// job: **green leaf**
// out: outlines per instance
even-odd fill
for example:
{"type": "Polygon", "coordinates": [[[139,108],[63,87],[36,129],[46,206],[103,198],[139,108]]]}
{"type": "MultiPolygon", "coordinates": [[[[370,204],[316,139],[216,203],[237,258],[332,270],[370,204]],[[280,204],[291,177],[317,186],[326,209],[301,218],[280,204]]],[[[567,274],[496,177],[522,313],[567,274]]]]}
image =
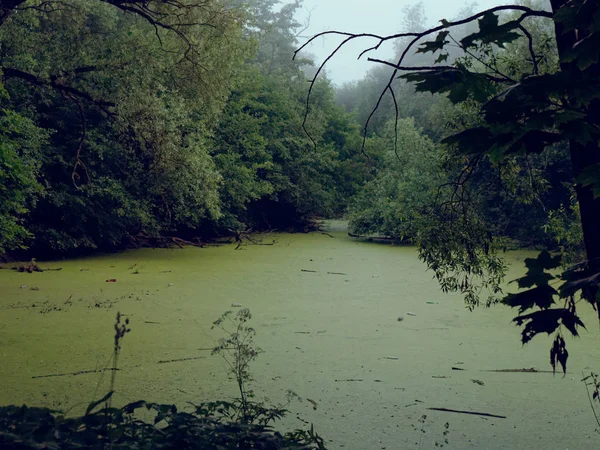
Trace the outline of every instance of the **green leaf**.
{"type": "Polygon", "coordinates": [[[418,47],[416,53],[425,53],[430,52],[434,53],[443,49],[446,44],[450,42],[445,39],[449,35],[449,31],[440,31],[437,35],[435,40],[431,41],[427,41],[421,44],[419,49],[418,47]]]}
{"type": "Polygon", "coordinates": [[[595,164],[584,168],[576,179],[577,183],[583,186],[589,186],[593,192],[594,198],[600,198],[600,164],[595,164]]]}
{"type": "Polygon", "coordinates": [[[486,12],[478,21],[479,27],[479,31],[466,36],[461,41],[461,45],[466,48],[472,47],[476,46],[475,41],[479,41],[483,44],[494,44],[504,49],[504,44],[512,42],[522,36],[512,30],[518,29],[519,25],[518,21],[512,21],[499,25],[498,20],[498,16],[492,12],[486,12]]]}
{"type": "Polygon", "coordinates": [[[451,145],[456,145],[462,153],[467,154],[485,153],[490,149],[494,142],[494,136],[488,127],[473,127],[450,136],[440,141],[444,144],[451,145]]]}
{"type": "Polygon", "coordinates": [[[533,337],[540,333],[545,333],[550,334],[556,330],[560,324],[559,322],[566,309],[560,308],[562,309],[548,309],[516,317],[512,320],[519,326],[526,322],[525,326],[522,332],[522,343],[525,344],[529,342],[533,337]]]}
{"type": "Polygon", "coordinates": [[[552,256],[546,249],[539,254],[537,258],[526,258],[524,261],[526,266],[528,270],[552,270],[560,267],[562,257],[560,255],[552,256]]]}
{"type": "Polygon", "coordinates": [[[447,93],[450,101],[456,104],[464,101],[471,97],[478,102],[482,103],[486,101],[493,92],[493,88],[489,80],[483,75],[470,72],[468,70],[457,68],[448,69],[444,68],[420,72],[415,72],[402,75],[399,77],[416,84],[416,91],[420,92],[447,93]]]}
{"type": "Polygon", "coordinates": [[[566,309],[562,316],[561,320],[562,324],[569,330],[574,337],[580,336],[579,335],[577,330],[577,326],[582,326],[585,330],[585,325],[575,313],[566,309]]]}
{"type": "Polygon", "coordinates": [[[549,273],[536,271],[532,271],[523,277],[510,281],[512,282],[517,282],[519,288],[530,288],[534,286],[540,286],[547,285],[549,281],[550,281],[556,278],[549,273]]]}
{"type": "Polygon", "coordinates": [[[557,291],[552,287],[548,285],[543,285],[526,291],[508,295],[500,302],[511,307],[519,307],[519,314],[520,314],[536,306],[542,309],[549,309],[555,302],[553,296],[557,294],[557,291]]]}
{"type": "Polygon", "coordinates": [[[440,53],[440,54],[436,60],[435,59],[435,63],[439,63],[447,61],[449,55],[447,54],[449,53],[440,53]]]}

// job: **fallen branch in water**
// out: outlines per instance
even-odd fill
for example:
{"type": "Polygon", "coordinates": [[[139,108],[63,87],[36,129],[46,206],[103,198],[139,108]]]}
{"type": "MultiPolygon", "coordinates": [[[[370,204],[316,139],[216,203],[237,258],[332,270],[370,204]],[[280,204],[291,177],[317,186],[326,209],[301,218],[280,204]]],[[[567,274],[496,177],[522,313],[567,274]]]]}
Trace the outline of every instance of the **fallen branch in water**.
{"type": "Polygon", "coordinates": [[[336,379],[335,382],[360,382],[365,381],[362,379],[336,379]]]}
{"type": "Polygon", "coordinates": [[[167,360],[164,360],[158,361],[158,364],[162,364],[176,362],[194,360],[206,358],[206,356],[199,356],[197,357],[190,357],[167,360]]]}
{"type": "Polygon", "coordinates": [[[371,236],[359,235],[348,232],[348,236],[355,238],[373,240],[394,241],[399,241],[399,239],[393,237],[383,236],[371,236]]]}
{"type": "Polygon", "coordinates": [[[327,274],[342,275],[347,275],[346,273],[334,272],[327,272],[327,274]]]}
{"type": "Polygon", "coordinates": [[[450,412],[471,415],[475,415],[488,417],[499,418],[508,418],[505,416],[488,413],[477,412],[469,411],[459,410],[444,408],[431,407],[426,409],[431,410],[446,412],[450,412]]]}
{"type": "Polygon", "coordinates": [[[546,371],[538,370],[532,367],[532,368],[510,369],[502,369],[482,370],[488,372],[509,373],[551,373],[553,372],[548,370],[546,371]]]}
{"type": "MultiPolygon", "coordinates": [[[[61,373],[44,375],[32,376],[32,379],[56,377],[71,376],[94,373],[100,373],[108,371],[115,371],[120,369],[110,367],[112,368],[107,368],[90,370],[86,370],[68,373],[61,373]]],[[[138,365],[134,367],[139,367],[138,365]]]]}
{"type": "Polygon", "coordinates": [[[318,271],[315,270],[301,269],[302,272],[306,272],[315,273],[318,271]]]}

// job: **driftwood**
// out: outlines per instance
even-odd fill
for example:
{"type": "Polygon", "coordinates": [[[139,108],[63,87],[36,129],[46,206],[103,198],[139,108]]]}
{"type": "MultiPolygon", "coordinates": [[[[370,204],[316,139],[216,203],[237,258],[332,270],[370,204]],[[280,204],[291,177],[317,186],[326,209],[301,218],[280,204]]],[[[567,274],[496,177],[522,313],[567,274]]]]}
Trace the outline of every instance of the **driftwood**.
{"type": "Polygon", "coordinates": [[[488,413],[477,412],[471,411],[459,410],[444,408],[429,407],[431,408],[426,408],[429,410],[458,413],[460,414],[475,415],[487,417],[500,418],[508,418],[505,416],[488,413]]]}
{"type": "Polygon", "coordinates": [[[360,382],[365,381],[362,379],[336,379],[335,382],[360,382]]]}
{"type": "Polygon", "coordinates": [[[327,272],[327,274],[340,275],[347,275],[346,273],[336,272],[327,272]]]}
{"type": "Polygon", "coordinates": [[[158,361],[158,364],[163,364],[168,363],[185,361],[201,359],[206,358],[205,356],[200,356],[196,357],[190,357],[167,360],[164,360],[158,361]]]}
{"type": "Polygon", "coordinates": [[[197,238],[193,241],[180,238],[176,236],[152,236],[140,233],[134,236],[129,236],[132,246],[137,248],[141,247],[164,248],[172,247],[175,245],[180,248],[184,248],[184,246],[192,246],[202,248],[206,245],[197,238]]]}
{"type": "MultiPolygon", "coordinates": [[[[539,370],[532,367],[530,368],[505,369],[481,369],[478,371],[483,372],[508,373],[554,373],[549,370],[539,370]]],[[[462,368],[456,367],[452,367],[452,370],[462,371],[467,370],[462,368]]]]}
{"type": "Polygon", "coordinates": [[[86,370],[68,373],[61,373],[44,375],[32,376],[32,379],[56,377],[71,376],[94,373],[100,373],[108,371],[112,371],[121,370],[118,368],[104,368],[102,369],[86,370]]]}
{"type": "Polygon", "coordinates": [[[549,371],[538,370],[532,367],[532,368],[510,369],[500,369],[484,370],[487,372],[508,373],[552,373],[552,371],[547,370],[549,371]]]}
{"type": "Polygon", "coordinates": [[[306,272],[315,273],[318,271],[315,270],[301,269],[302,272],[306,272]]]}
{"type": "Polygon", "coordinates": [[[54,271],[59,271],[63,268],[49,269],[43,269],[39,267],[35,258],[32,258],[30,262],[16,266],[13,266],[12,269],[21,272],[26,272],[31,273],[35,272],[54,271]]]}

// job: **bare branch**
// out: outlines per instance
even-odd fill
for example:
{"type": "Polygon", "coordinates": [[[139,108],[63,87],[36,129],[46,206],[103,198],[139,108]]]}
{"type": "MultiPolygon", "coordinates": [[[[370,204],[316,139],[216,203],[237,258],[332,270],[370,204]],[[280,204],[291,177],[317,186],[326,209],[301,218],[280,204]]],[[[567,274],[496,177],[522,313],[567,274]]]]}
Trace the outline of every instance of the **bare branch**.
{"type": "Polygon", "coordinates": [[[527,38],[528,40],[528,48],[530,53],[533,66],[533,75],[538,75],[538,66],[536,54],[535,54],[533,46],[533,38],[531,34],[523,25],[519,25],[519,28],[527,38]]]}
{"type": "MultiPolygon", "coordinates": [[[[357,39],[366,38],[378,39],[379,43],[364,50],[359,54],[358,59],[368,52],[376,50],[386,41],[402,38],[412,37],[396,64],[391,63],[373,58],[367,60],[391,66],[394,70],[388,82],[383,89],[363,128],[363,142],[361,151],[364,153],[367,132],[370,121],[380,106],[384,95],[389,91],[393,96],[392,84],[399,70],[431,70],[431,68],[406,67],[402,64],[407,54],[419,40],[440,31],[472,22],[490,13],[505,11],[519,11],[523,13],[515,20],[520,24],[526,17],[536,17],[553,18],[553,12],[537,10],[521,5],[505,5],[486,9],[461,20],[453,21],[442,21],[442,25],[437,26],[421,32],[398,33],[391,35],[383,36],[372,33],[352,33],[333,30],[319,33],[309,39],[294,52],[293,59],[304,49],[318,38],[328,36],[340,36],[344,37],[343,41],[339,44],[319,66],[315,75],[310,82],[310,86],[307,94],[305,115],[303,122],[303,128],[306,132],[305,126],[309,111],[310,100],[316,79],[326,65],[337,52],[349,42],[357,39]]],[[[498,82],[515,82],[493,68],[489,69],[498,74],[501,78],[485,74],[490,80],[498,82]]],[[[448,66],[436,66],[439,69],[448,66]]],[[[397,106],[394,96],[393,101],[397,106]]]]}
{"type": "Polygon", "coordinates": [[[87,135],[87,122],[84,109],[81,100],[71,94],[67,95],[77,106],[79,111],[81,123],[81,137],[76,151],[75,162],[71,175],[73,183],[76,189],[81,190],[81,187],[77,184],[77,180],[81,179],[81,177],[78,173],[78,168],[82,168],[89,183],[90,178],[86,166],[81,159],[81,155],[87,135]]]}

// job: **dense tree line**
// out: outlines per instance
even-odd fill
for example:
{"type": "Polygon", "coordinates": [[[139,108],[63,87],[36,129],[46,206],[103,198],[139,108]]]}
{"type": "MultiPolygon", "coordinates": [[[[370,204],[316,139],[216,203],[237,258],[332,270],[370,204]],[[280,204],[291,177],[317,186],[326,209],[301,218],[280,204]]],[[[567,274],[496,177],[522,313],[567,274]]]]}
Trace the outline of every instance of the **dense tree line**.
{"type": "MultiPolygon", "coordinates": [[[[502,88],[472,83],[481,90],[453,87],[415,88],[424,79],[395,76],[389,84],[396,97],[380,95],[396,68],[385,62],[374,68],[362,81],[336,88],[324,77],[315,78],[307,108],[307,81],[317,69],[309,59],[292,58],[302,26],[294,20],[300,1],[282,5],[274,0],[192,2],[71,0],[66,2],[5,2],[0,23],[2,86],[0,190],[0,251],[29,247],[34,253],[58,253],[120,248],[160,236],[211,237],[263,229],[306,229],[315,217],[348,216],[353,233],[383,235],[419,245],[434,262],[439,248],[448,255],[470,242],[483,249],[490,245],[509,247],[532,245],[568,251],[571,261],[582,254],[582,236],[567,143],[554,141],[545,152],[521,152],[472,158],[457,146],[443,145],[442,140],[482,124],[480,104],[502,88]],[[465,209],[457,219],[446,206],[460,203],[465,209]]],[[[476,41],[481,23],[474,19],[415,51],[408,35],[396,39],[395,52],[405,66],[422,67],[432,64],[457,67],[464,72],[492,72],[514,80],[524,78],[533,68],[538,75],[557,73],[559,59],[552,21],[532,16],[526,24],[532,40],[476,41]]],[[[403,29],[421,33],[427,29],[422,3],[405,9],[403,29]]],[[[519,9],[500,11],[502,23],[518,20],[519,9]]],[[[494,278],[502,273],[500,261],[485,258],[494,278]]],[[[460,18],[476,13],[468,6],[458,14],[460,18]]]]}
{"type": "Polygon", "coordinates": [[[342,213],[348,197],[372,174],[360,154],[360,132],[352,117],[335,104],[333,88],[327,80],[319,81],[305,133],[301,123],[305,112],[306,70],[310,70],[311,61],[291,59],[300,25],[293,19],[300,2],[279,6],[272,0],[245,2],[120,2],[88,0],[19,2],[4,10],[0,27],[2,84],[1,151],[0,251],[28,247],[36,253],[77,252],[86,250],[120,248],[148,238],[169,235],[203,237],[235,233],[245,229],[304,228],[315,217],[342,213]]]}

